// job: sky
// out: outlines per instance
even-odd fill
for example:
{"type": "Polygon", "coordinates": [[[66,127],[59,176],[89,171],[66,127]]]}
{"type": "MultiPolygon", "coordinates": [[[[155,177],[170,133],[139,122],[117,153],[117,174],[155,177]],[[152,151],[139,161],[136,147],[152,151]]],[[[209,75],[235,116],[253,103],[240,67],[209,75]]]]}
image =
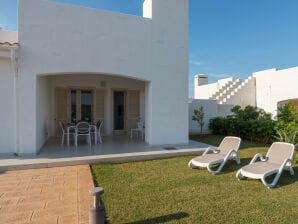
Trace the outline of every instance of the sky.
{"type": "MultiPolygon", "coordinates": [[[[189,0],[189,96],[193,97],[193,76],[196,74],[206,74],[209,78],[209,82],[214,82],[221,78],[232,77],[244,79],[254,72],[267,69],[274,68],[281,69],[291,67],[298,66],[298,0],[189,0]]],[[[107,10],[142,16],[142,4],[143,0],[50,0],[57,2],[66,3],[107,10]]],[[[7,30],[17,30],[17,0],[0,0],[0,28],[7,30]]]]}

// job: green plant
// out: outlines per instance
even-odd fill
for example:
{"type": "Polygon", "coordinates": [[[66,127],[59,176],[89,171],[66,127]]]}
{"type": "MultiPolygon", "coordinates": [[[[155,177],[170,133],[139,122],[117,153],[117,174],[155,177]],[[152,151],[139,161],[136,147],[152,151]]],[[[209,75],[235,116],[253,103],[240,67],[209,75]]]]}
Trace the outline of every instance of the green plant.
{"type": "Polygon", "coordinates": [[[285,130],[278,130],[276,131],[277,135],[277,136],[274,137],[278,140],[278,141],[291,143],[295,145],[295,148],[297,148],[298,144],[298,128],[293,132],[289,132],[285,130]]]}
{"type": "Polygon", "coordinates": [[[202,135],[202,131],[205,123],[204,120],[204,115],[203,106],[200,106],[199,109],[195,109],[194,112],[193,117],[192,115],[192,120],[196,121],[198,122],[200,127],[201,133],[202,135]]]}
{"type": "Polygon", "coordinates": [[[270,141],[275,132],[274,128],[275,122],[271,118],[271,114],[265,112],[265,111],[252,106],[248,106],[243,109],[239,105],[232,107],[231,111],[233,114],[226,117],[218,117],[210,120],[209,124],[209,128],[213,134],[218,134],[227,135],[227,134],[239,136],[239,137],[249,139],[252,141],[257,140],[266,143],[270,141]]]}
{"type": "Polygon", "coordinates": [[[298,145],[298,109],[297,105],[290,103],[282,106],[278,107],[277,121],[274,128],[275,128],[276,134],[275,138],[279,141],[288,142],[294,144],[296,148],[298,145]]]}

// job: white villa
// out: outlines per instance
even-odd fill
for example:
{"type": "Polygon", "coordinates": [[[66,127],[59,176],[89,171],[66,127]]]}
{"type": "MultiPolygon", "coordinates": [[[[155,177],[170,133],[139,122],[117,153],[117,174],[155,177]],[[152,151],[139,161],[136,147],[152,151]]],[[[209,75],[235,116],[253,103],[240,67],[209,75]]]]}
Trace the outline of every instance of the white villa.
{"type": "MultiPolygon", "coordinates": [[[[206,118],[206,124],[211,117],[224,116],[230,114],[230,109],[235,105],[239,105],[242,107],[249,105],[258,107],[273,115],[273,119],[276,115],[278,106],[290,102],[298,104],[298,89],[296,89],[296,85],[298,82],[298,67],[292,67],[294,68],[282,69],[283,70],[272,69],[256,72],[244,80],[242,80],[231,78],[221,79],[214,83],[208,83],[208,76],[203,74],[194,75],[194,98],[195,98],[189,106],[189,117],[193,113],[193,109],[198,107],[201,105],[205,108],[206,118]]],[[[191,132],[199,131],[198,130],[197,124],[190,119],[189,123],[191,132]]],[[[205,130],[206,130],[208,125],[206,125],[205,130]]]]}
{"type": "Polygon", "coordinates": [[[145,141],[151,145],[188,143],[188,0],[144,0],[142,17],[55,3],[44,0],[19,0],[18,17],[18,32],[0,30],[0,37],[0,153],[36,154],[49,139],[58,135],[57,120],[104,120],[102,133],[106,135],[126,134],[131,128],[136,127],[138,119],[145,122],[145,141]]]}

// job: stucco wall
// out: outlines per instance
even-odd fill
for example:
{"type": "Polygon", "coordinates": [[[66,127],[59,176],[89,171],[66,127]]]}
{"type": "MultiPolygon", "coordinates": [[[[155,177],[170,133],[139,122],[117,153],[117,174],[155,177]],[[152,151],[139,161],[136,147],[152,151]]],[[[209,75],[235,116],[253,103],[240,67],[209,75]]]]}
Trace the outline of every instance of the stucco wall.
{"type": "Polygon", "coordinates": [[[79,72],[113,74],[125,77],[131,77],[147,81],[147,90],[145,95],[146,107],[146,141],[150,144],[185,143],[188,141],[188,112],[187,108],[188,86],[188,0],[146,0],[146,7],[153,6],[149,9],[145,8],[146,12],[152,13],[152,19],[97,10],[53,3],[42,0],[19,0],[19,42],[21,47],[19,55],[20,117],[20,147],[22,152],[29,152],[36,151],[36,136],[27,134],[36,132],[36,75],[79,72]],[[27,115],[25,120],[23,114],[27,115]]]}
{"type": "Polygon", "coordinates": [[[275,116],[277,112],[277,106],[279,101],[298,98],[298,92],[297,88],[298,78],[298,67],[295,67],[287,69],[280,70],[272,69],[253,73],[253,75],[256,79],[256,99],[257,107],[262,108],[267,112],[269,112],[275,116]]]}
{"type": "Polygon", "coordinates": [[[242,86],[237,87],[238,89],[236,93],[226,100],[225,104],[239,105],[244,108],[245,107],[249,105],[252,106],[256,106],[256,93],[255,78],[251,77],[250,78],[243,81],[242,86]]]}
{"type": "Polygon", "coordinates": [[[40,149],[48,139],[50,136],[51,113],[50,94],[50,87],[48,77],[37,77],[36,96],[37,96],[36,101],[36,113],[37,117],[36,121],[37,139],[36,137],[37,145],[37,149],[40,149]]]}
{"type": "Polygon", "coordinates": [[[0,43],[6,43],[4,42],[14,43],[18,42],[18,33],[14,31],[0,30],[0,43]]]}
{"type": "Polygon", "coordinates": [[[208,127],[209,123],[209,120],[215,117],[221,116],[223,117],[228,115],[232,113],[230,111],[233,106],[234,105],[222,105],[218,104],[216,100],[215,100],[194,99],[189,104],[189,131],[191,134],[198,133],[201,131],[198,122],[192,120],[192,116],[194,111],[194,109],[198,109],[201,106],[203,106],[204,116],[204,120],[205,124],[203,128],[203,132],[206,133],[210,132],[209,131],[208,127]]]}
{"type": "Polygon", "coordinates": [[[233,80],[234,79],[230,77],[230,78],[221,79],[214,83],[212,83],[204,85],[198,85],[197,79],[195,77],[194,90],[194,95],[195,99],[210,99],[212,95],[216,93],[221,88],[229,82],[233,80]]]}
{"type": "Polygon", "coordinates": [[[217,83],[213,83],[199,86],[195,86],[195,99],[209,99],[213,94],[217,92],[219,88],[218,87],[218,83],[216,82],[217,83]]]}
{"type": "Polygon", "coordinates": [[[0,154],[5,153],[13,153],[15,149],[15,122],[14,89],[14,76],[11,67],[11,63],[9,59],[0,58],[0,103],[1,107],[0,112],[0,126],[1,124],[0,133],[0,154]]]}

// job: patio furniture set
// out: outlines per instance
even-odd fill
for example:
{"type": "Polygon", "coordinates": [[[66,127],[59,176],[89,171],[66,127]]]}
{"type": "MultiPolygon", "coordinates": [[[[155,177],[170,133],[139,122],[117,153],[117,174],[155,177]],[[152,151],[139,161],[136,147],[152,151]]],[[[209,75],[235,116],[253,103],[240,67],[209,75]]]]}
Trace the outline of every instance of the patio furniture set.
{"type": "Polygon", "coordinates": [[[74,145],[77,146],[78,144],[78,137],[81,136],[85,136],[87,139],[88,144],[91,146],[91,136],[94,135],[94,144],[101,143],[102,143],[101,133],[101,129],[103,122],[102,120],[99,120],[96,124],[83,121],[76,123],[70,123],[66,124],[62,121],[61,120],[58,122],[61,130],[62,135],[61,136],[61,145],[63,145],[65,136],[66,136],[67,140],[67,146],[71,145],[70,144],[69,140],[72,135],[74,140],[74,145]]]}
{"type": "MultiPolygon", "coordinates": [[[[249,164],[245,166],[238,170],[236,176],[239,180],[248,178],[257,179],[261,179],[262,182],[266,187],[271,188],[275,187],[281,175],[284,170],[288,170],[293,177],[294,171],[291,165],[292,160],[294,155],[294,150],[295,148],[293,144],[282,142],[274,142],[270,147],[265,157],[264,157],[259,153],[255,155],[249,164]],[[270,183],[266,180],[267,176],[275,175],[272,182],[270,183]],[[261,161],[256,161],[259,159],[261,161]]],[[[240,146],[241,140],[240,138],[231,136],[226,136],[222,141],[218,147],[208,147],[201,156],[196,157],[191,160],[187,165],[191,168],[207,167],[208,171],[214,174],[218,174],[222,169],[228,160],[235,160],[237,164],[240,164],[240,159],[237,154],[240,146]],[[213,166],[219,164],[218,168],[214,171],[213,166]]]]}

